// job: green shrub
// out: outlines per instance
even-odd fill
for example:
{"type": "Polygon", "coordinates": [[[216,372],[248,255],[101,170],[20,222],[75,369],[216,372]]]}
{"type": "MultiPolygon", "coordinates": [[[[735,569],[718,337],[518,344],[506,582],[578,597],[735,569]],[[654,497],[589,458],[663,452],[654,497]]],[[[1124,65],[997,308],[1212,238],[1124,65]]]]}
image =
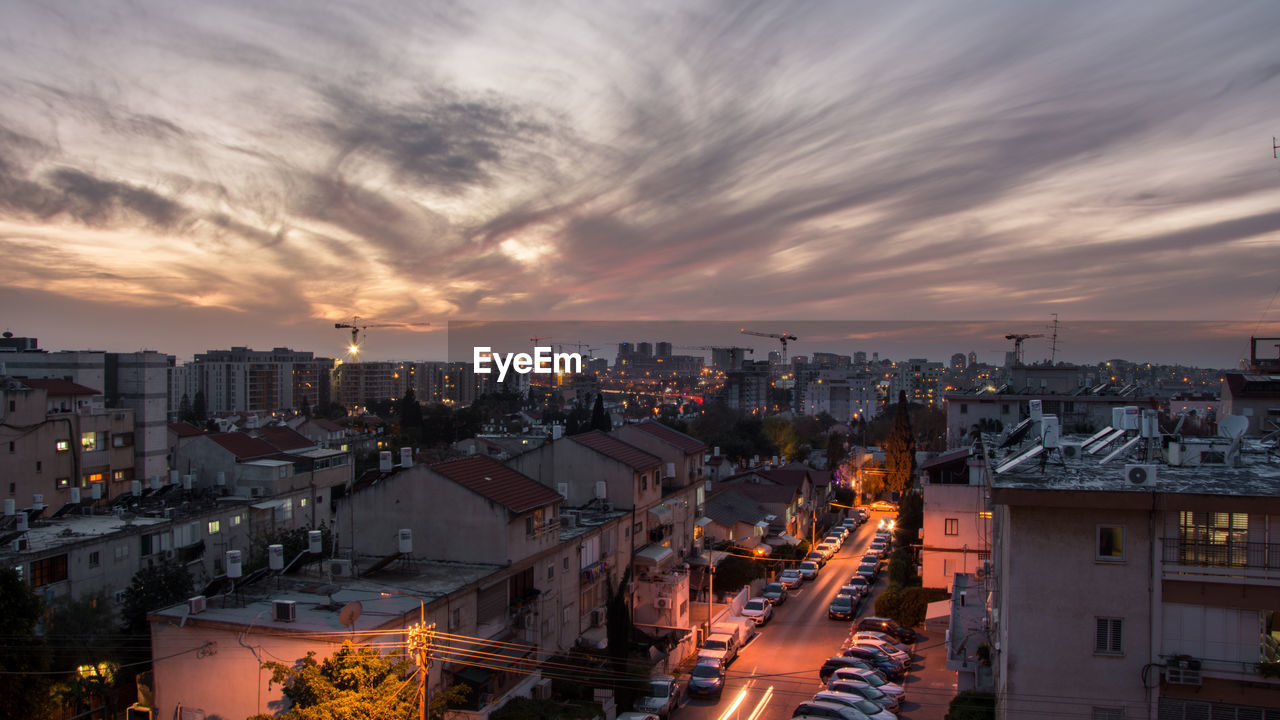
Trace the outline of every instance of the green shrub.
{"type": "Polygon", "coordinates": [[[993,694],[974,691],[967,691],[958,694],[951,702],[945,720],[994,720],[995,716],[996,699],[993,694]]]}
{"type": "Polygon", "coordinates": [[[877,598],[875,604],[875,615],[890,618],[904,626],[911,627],[924,623],[928,603],[949,598],[950,594],[941,588],[903,587],[888,589],[877,598]]]}

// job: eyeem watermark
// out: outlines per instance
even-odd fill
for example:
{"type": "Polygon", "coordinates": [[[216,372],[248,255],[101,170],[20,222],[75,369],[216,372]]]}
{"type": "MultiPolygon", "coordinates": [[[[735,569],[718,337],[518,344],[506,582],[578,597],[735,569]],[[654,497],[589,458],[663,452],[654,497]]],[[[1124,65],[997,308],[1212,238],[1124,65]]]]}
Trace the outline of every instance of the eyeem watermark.
{"type": "Polygon", "coordinates": [[[582,373],[582,359],[580,353],[552,353],[550,346],[535,346],[533,355],[526,353],[507,353],[493,352],[489,346],[473,346],[473,365],[475,374],[491,374],[490,359],[498,370],[498,382],[503,382],[509,369],[520,374],[545,374],[582,373]]]}

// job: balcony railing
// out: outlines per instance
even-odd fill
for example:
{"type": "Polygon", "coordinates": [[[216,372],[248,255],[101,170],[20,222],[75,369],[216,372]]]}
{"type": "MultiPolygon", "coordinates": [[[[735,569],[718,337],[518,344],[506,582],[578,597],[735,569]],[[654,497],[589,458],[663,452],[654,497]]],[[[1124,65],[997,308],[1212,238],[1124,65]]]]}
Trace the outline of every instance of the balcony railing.
{"type": "Polygon", "coordinates": [[[1164,572],[1166,576],[1195,576],[1199,579],[1230,578],[1261,581],[1269,585],[1280,584],[1280,543],[1265,543],[1247,542],[1224,544],[1177,538],[1162,538],[1164,572]]]}

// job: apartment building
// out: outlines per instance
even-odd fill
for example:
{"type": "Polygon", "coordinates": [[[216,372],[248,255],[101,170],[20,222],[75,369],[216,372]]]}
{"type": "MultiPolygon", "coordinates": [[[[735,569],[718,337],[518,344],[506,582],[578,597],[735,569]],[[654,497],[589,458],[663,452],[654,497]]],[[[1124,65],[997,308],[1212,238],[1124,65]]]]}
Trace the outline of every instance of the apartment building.
{"type": "Polygon", "coordinates": [[[923,482],[923,524],[921,534],[921,574],[924,587],[945,588],[951,592],[956,574],[980,572],[990,552],[992,514],[987,501],[988,492],[985,461],[975,455],[976,448],[970,447],[941,454],[922,463],[920,469],[923,482]]]}
{"type": "MultiPolygon", "coordinates": [[[[1235,432],[1216,440],[1160,436],[1151,410],[1146,418],[1085,438],[1056,438],[1045,414],[1024,443],[994,453],[989,491],[994,514],[991,563],[987,570],[991,659],[1000,718],[1037,718],[1062,714],[1085,717],[1170,719],[1270,717],[1280,705],[1280,472],[1275,445],[1243,441],[1235,432]]],[[[1243,418],[1224,427],[1243,430],[1243,418]]]]}
{"type": "Polygon", "coordinates": [[[48,505],[56,509],[67,503],[93,499],[108,499],[129,491],[130,481],[134,480],[134,420],[132,410],[106,408],[99,390],[61,379],[0,377],[0,477],[4,484],[0,493],[24,508],[28,503],[48,505]]]}
{"type": "Polygon", "coordinates": [[[212,350],[197,355],[185,366],[186,394],[192,403],[197,393],[203,393],[207,413],[214,415],[243,412],[269,414],[314,407],[329,400],[330,373],[335,362],[329,358],[315,358],[311,352],[280,347],[267,351],[258,351],[243,347],[233,347],[229,350],[212,350]]]}

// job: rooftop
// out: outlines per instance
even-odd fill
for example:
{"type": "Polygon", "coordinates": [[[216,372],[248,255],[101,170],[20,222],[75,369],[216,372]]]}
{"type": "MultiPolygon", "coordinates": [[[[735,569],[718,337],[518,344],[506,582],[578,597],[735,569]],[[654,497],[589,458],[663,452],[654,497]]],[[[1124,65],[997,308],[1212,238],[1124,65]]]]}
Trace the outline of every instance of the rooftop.
{"type": "Polygon", "coordinates": [[[566,439],[577,443],[631,467],[637,471],[641,471],[662,466],[662,462],[659,458],[631,445],[598,430],[570,436],[566,439]]]}
{"type": "Polygon", "coordinates": [[[431,470],[516,513],[523,512],[558,502],[562,499],[559,493],[516,471],[492,459],[480,455],[467,458],[437,463],[430,466],[431,470]]]}
{"type": "Polygon", "coordinates": [[[687,454],[701,454],[706,452],[708,447],[705,443],[656,421],[647,420],[634,425],[634,427],[678,448],[687,454]]]}
{"type": "Polygon", "coordinates": [[[31,388],[45,390],[49,396],[94,396],[103,395],[102,391],[98,390],[66,380],[55,378],[24,378],[19,378],[21,383],[31,388]]]}

